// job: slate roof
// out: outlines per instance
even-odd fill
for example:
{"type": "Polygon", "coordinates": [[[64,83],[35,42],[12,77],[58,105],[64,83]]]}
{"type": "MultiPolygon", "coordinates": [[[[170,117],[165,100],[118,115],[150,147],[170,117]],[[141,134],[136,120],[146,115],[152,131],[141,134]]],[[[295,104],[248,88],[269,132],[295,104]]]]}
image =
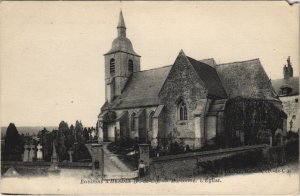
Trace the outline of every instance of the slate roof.
{"type": "Polygon", "coordinates": [[[190,62],[203,82],[204,82],[206,87],[208,90],[208,95],[211,96],[221,98],[226,98],[227,96],[225,91],[223,87],[217,72],[214,68],[206,64],[189,57],[187,57],[190,62]]]}
{"type": "Polygon", "coordinates": [[[106,55],[118,52],[122,52],[141,57],[134,51],[131,41],[126,37],[118,37],[113,40],[111,49],[106,53],[103,55],[106,55]]]}
{"type": "MultiPolygon", "coordinates": [[[[267,76],[258,58],[256,59],[246,61],[229,63],[217,65],[212,58],[206,61],[212,63],[212,66],[205,63],[202,59],[201,62],[189,57],[187,57],[197,73],[208,89],[208,95],[217,99],[235,98],[236,97],[264,99],[278,101],[277,96],[268,77],[267,76]]],[[[110,104],[106,103],[102,106],[102,110],[110,108],[116,109],[127,108],[154,106],[159,105],[158,95],[172,67],[172,65],[159,68],[137,72],[133,73],[126,84],[121,96],[114,99],[110,104]]],[[[216,102],[215,105],[224,105],[216,102]]],[[[210,109],[214,110],[217,108],[212,108],[210,109]]]]}
{"type": "Polygon", "coordinates": [[[217,65],[216,68],[221,81],[224,87],[229,98],[241,97],[244,98],[251,98],[271,100],[278,100],[277,96],[272,87],[272,85],[263,68],[261,64],[259,59],[254,59],[252,60],[237,62],[222,64],[217,65]]]}
{"type": "Polygon", "coordinates": [[[224,111],[227,99],[218,99],[220,100],[215,100],[210,104],[209,109],[207,114],[208,116],[211,115],[215,115],[219,113],[217,112],[224,111]]]}
{"type": "MultiPolygon", "coordinates": [[[[133,73],[131,77],[128,81],[123,91],[121,96],[115,99],[109,107],[116,108],[114,109],[121,108],[126,108],[144,106],[150,106],[159,105],[158,94],[172,66],[171,65],[149,70],[147,70],[133,73]]],[[[105,109],[109,105],[106,103],[101,109],[105,109]]]]}
{"type": "Polygon", "coordinates": [[[287,86],[291,88],[292,89],[291,93],[288,94],[288,96],[297,95],[299,95],[299,77],[292,77],[288,79],[281,79],[271,80],[273,87],[276,93],[280,96],[281,96],[281,89],[279,89],[283,86],[287,86]]]}

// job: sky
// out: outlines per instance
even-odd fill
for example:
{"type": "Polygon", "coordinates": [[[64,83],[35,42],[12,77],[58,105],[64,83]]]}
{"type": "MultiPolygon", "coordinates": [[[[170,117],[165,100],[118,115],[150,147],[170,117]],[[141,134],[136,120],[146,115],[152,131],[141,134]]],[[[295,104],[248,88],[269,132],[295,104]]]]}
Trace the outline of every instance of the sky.
{"type": "Polygon", "coordinates": [[[81,120],[84,126],[95,126],[100,109],[105,100],[104,83],[104,54],[110,49],[112,41],[117,35],[118,12],[122,9],[127,29],[127,36],[131,41],[135,51],[141,56],[141,69],[145,70],[172,64],[182,48],[186,55],[196,59],[214,58],[217,63],[224,63],[259,58],[266,72],[271,79],[283,78],[282,67],[286,62],[287,56],[291,56],[295,75],[299,74],[299,9],[297,5],[290,6],[284,1],[274,1],[250,2],[235,1],[229,2],[223,1],[215,2],[196,1],[186,2],[171,1],[163,2],[142,2],[132,1],[128,2],[108,1],[101,2],[57,1],[9,2],[5,1],[0,4],[1,13],[0,34],[1,95],[0,124],[5,127],[12,121],[18,126],[57,126],[62,119],[72,125],[77,120],[81,120]]]}

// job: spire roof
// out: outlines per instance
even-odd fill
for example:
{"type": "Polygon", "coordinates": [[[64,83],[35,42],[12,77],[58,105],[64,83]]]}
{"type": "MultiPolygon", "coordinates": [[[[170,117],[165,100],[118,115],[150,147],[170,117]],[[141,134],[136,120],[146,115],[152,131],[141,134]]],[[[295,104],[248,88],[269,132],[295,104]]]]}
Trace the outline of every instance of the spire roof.
{"type": "Polygon", "coordinates": [[[117,38],[114,39],[112,43],[112,48],[105,54],[103,55],[106,55],[118,52],[123,52],[134,55],[140,57],[133,49],[132,43],[131,42],[126,36],[126,28],[122,11],[121,9],[119,16],[119,20],[117,28],[118,34],[117,38]]]}
{"type": "Polygon", "coordinates": [[[119,19],[117,28],[126,28],[123,15],[122,12],[122,10],[120,10],[119,19]]]}

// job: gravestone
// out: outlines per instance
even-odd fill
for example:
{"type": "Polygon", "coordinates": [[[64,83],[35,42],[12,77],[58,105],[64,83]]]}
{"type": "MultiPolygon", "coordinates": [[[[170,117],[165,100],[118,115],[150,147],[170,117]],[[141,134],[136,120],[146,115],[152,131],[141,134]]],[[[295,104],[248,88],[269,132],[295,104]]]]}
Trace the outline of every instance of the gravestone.
{"type": "Polygon", "coordinates": [[[43,161],[43,157],[42,146],[39,144],[38,143],[37,150],[37,161],[43,161]]]}
{"type": "Polygon", "coordinates": [[[95,176],[103,178],[104,172],[104,155],[103,148],[102,144],[94,143],[88,143],[90,144],[86,144],[86,146],[88,149],[91,155],[92,159],[92,176],[95,176]]]}
{"type": "Polygon", "coordinates": [[[31,144],[30,147],[29,158],[29,162],[32,162],[36,160],[36,152],[35,145],[31,144]]]}
{"type": "Polygon", "coordinates": [[[68,151],[69,157],[69,162],[73,162],[73,158],[72,157],[73,151],[71,150],[68,151]]]}
{"type": "Polygon", "coordinates": [[[148,171],[150,163],[149,154],[149,144],[140,144],[139,147],[139,173],[142,175],[146,175],[148,171]]]}
{"type": "Polygon", "coordinates": [[[29,155],[30,149],[28,144],[25,144],[24,147],[25,151],[24,149],[23,162],[28,162],[29,160],[29,155]]]}

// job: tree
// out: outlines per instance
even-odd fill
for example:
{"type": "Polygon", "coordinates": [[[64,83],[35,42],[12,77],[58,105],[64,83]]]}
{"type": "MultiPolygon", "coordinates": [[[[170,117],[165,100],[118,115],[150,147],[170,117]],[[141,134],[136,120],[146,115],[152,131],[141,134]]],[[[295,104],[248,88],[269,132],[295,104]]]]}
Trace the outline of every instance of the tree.
{"type": "Polygon", "coordinates": [[[70,129],[71,133],[74,134],[74,128],[73,124],[71,124],[70,129]]]}
{"type": "Polygon", "coordinates": [[[77,120],[75,124],[74,133],[75,131],[75,139],[77,143],[83,143],[83,126],[81,122],[77,120]]]}
{"type": "Polygon", "coordinates": [[[42,147],[43,154],[43,158],[45,161],[49,161],[51,160],[52,150],[53,137],[51,132],[49,132],[45,127],[43,130],[39,131],[38,136],[38,137],[40,140],[40,144],[41,144],[43,148],[42,147]]]}
{"type": "Polygon", "coordinates": [[[4,157],[6,160],[15,161],[21,161],[22,159],[22,154],[24,149],[23,144],[24,146],[24,140],[21,139],[24,138],[20,136],[16,127],[14,124],[15,123],[10,123],[7,129],[5,138],[4,157]]]}
{"type": "Polygon", "coordinates": [[[84,128],[83,133],[84,142],[85,144],[87,140],[88,142],[89,138],[89,133],[87,129],[88,128],[84,128]]]}
{"type": "Polygon", "coordinates": [[[66,136],[69,132],[70,130],[67,122],[61,121],[59,125],[58,130],[61,132],[66,136]]]}
{"type": "Polygon", "coordinates": [[[74,129],[76,142],[74,154],[74,159],[75,161],[80,160],[87,159],[91,159],[91,157],[88,150],[85,145],[85,139],[87,139],[88,133],[87,128],[83,129],[83,126],[81,122],[77,120],[75,124],[75,125],[74,129]]]}

